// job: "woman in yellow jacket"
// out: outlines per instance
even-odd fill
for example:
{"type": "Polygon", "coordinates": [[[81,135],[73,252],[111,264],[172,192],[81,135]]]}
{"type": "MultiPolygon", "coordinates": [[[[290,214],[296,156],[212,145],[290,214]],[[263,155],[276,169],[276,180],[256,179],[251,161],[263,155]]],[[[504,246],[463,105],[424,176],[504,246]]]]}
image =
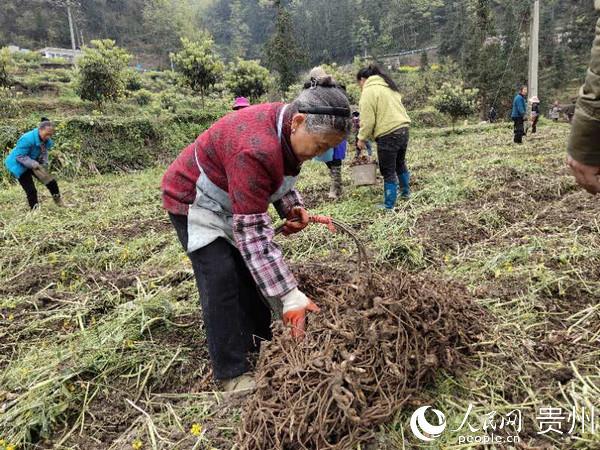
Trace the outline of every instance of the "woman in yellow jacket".
{"type": "Polygon", "coordinates": [[[384,208],[393,209],[396,203],[398,192],[398,185],[401,184],[401,194],[402,198],[408,198],[410,194],[409,180],[410,175],[406,165],[405,159],[409,138],[409,126],[411,122],[405,108],[402,103],[401,95],[395,82],[376,65],[372,64],[358,72],[357,79],[362,91],[360,102],[360,111],[361,123],[358,138],[358,147],[363,151],[366,147],[366,140],[376,140],[380,170],[384,179],[384,208]]]}

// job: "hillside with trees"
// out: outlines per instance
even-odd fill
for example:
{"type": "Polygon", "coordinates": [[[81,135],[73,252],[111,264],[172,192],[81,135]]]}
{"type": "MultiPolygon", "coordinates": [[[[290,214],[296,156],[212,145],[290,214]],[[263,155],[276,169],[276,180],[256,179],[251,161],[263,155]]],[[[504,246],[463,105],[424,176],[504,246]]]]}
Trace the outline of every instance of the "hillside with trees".
{"type": "MultiPolygon", "coordinates": [[[[421,66],[428,67],[434,62],[452,66],[458,82],[479,90],[482,113],[490,105],[506,106],[501,103],[509,98],[517,85],[527,81],[527,60],[531,1],[463,0],[445,2],[438,0],[338,0],[326,2],[311,0],[5,0],[0,7],[0,46],[15,45],[33,49],[46,46],[70,47],[71,42],[66,10],[69,5],[73,14],[77,46],[83,46],[95,39],[111,39],[132,54],[131,64],[141,64],[146,68],[173,68],[171,56],[182,49],[182,42],[211,39],[216,52],[226,65],[241,60],[258,60],[278,76],[280,91],[284,92],[296,81],[298,73],[317,64],[350,64],[358,57],[380,59],[386,55],[424,48],[433,49],[421,55],[421,66]]],[[[557,97],[569,102],[582,78],[587,61],[596,18],[592,0],[544,0],[542,4],[540,93],[544,98],[557,97]]],[[[431,87],[423,76],[397,81],[409,87],[416,82],[425,95],[438,88],[442,82],[455,80],[440,80],[431,87]]]]}
{"type": "MultiPolygon", "coordinates": [[[[478,41],[490,39],[510,46],[519,35],[528,31],[530,1],[463,0],[448,2],[437,0],[338,0],[326,2],[314,0],[246,0],[53,0],[4,0],[0,8],[0,46],[12,44],[30,48],[45,46],[69,46],[70,40],[65,6],[70,4],[74,15],[78,44],[101,38],[109,38],[133,52],[147,52],[161,57],[179,48],[180,37],[192,38],[201,31],[211,32],[224,57],[239,57],[256,58],[264,56],[264,46],[275,26],[276,3],[287,9],[294,25],[295,43],[306,51],[308,65],[323,62],[348,62],[365,52],[376,55],[430,46],[439,46],[441,54],[458,58],[469,58],[469,49],[478,41]]],[[[593,2],[586,0],[547,0],[542,3],[542,52],[546,61],[558,53],[581,55],[587,53],[595,21],[593,2]]]]}

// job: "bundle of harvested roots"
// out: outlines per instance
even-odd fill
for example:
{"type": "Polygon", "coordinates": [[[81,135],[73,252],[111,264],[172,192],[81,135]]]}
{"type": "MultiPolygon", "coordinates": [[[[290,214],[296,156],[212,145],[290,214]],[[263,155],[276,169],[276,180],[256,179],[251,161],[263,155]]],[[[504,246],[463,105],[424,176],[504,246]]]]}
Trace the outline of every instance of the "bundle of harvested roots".
{"type": "Polygon", "coordinates": [[[373,276],[370,280],[351,279],[347,275],[320,267],[308,270],[300,268],[299,280],[303,289],[321,305],[321,313],[311,317],[306,338],[301,344],[293,341],[287,332],[276,330],[273,341],[264,345],[257,367],[257,389],[244,408],[238,446],[245,450],[350,449],[372,440],[379,425],[387,423],[425,385],[432,382],[441,368],[453,372],[464,366],[478,340],[482,339],[483,322],[488,319],[483,311],[473,303],[463,288],[429,276],[419,276],[393,272],[373,276]]]}

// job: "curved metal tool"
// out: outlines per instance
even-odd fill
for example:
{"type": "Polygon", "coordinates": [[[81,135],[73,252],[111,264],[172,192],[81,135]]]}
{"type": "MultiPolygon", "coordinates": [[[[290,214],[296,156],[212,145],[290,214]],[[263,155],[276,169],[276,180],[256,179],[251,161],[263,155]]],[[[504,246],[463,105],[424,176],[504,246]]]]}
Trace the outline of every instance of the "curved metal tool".
{"type": "MultiPolygon", "coordinates": [[[[365,247],[356,233],[352,229],[350,226],[342,222],[327,216],[313,215],[309,215],[309,223],[316,223],[326,225],[330,232],[334,233],[340,231],[348,235],[355,243],[358,249],[359,265],[365,264],[369,268],[369,258],[365,247]]],[[[275,229],[275,235],[282,233],[285,226],[286,221],[275,229]]],[[[292,221],[296,222],[298,220],[294,219],[292,221]]]]}

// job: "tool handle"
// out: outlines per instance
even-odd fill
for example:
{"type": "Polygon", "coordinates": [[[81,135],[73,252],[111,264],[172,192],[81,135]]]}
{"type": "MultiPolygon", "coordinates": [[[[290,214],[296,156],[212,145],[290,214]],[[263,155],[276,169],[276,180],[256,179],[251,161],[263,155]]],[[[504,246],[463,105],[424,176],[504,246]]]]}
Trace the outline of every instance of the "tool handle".
{"type": "MultiPolygon", "coordinates": [[[[333,233],[337,231],[332,218],[328,216],[316,215],[309,215],[309,223],[326,225],[329,231],[333,233]]],[[[286,222],[289,220],[287,218],[283,223],[275,229],[275,234],[279,234],[282,232],[286,222]]],[[[289,221],[295,222],[299,220],[295,218],[289,221]]]]}

